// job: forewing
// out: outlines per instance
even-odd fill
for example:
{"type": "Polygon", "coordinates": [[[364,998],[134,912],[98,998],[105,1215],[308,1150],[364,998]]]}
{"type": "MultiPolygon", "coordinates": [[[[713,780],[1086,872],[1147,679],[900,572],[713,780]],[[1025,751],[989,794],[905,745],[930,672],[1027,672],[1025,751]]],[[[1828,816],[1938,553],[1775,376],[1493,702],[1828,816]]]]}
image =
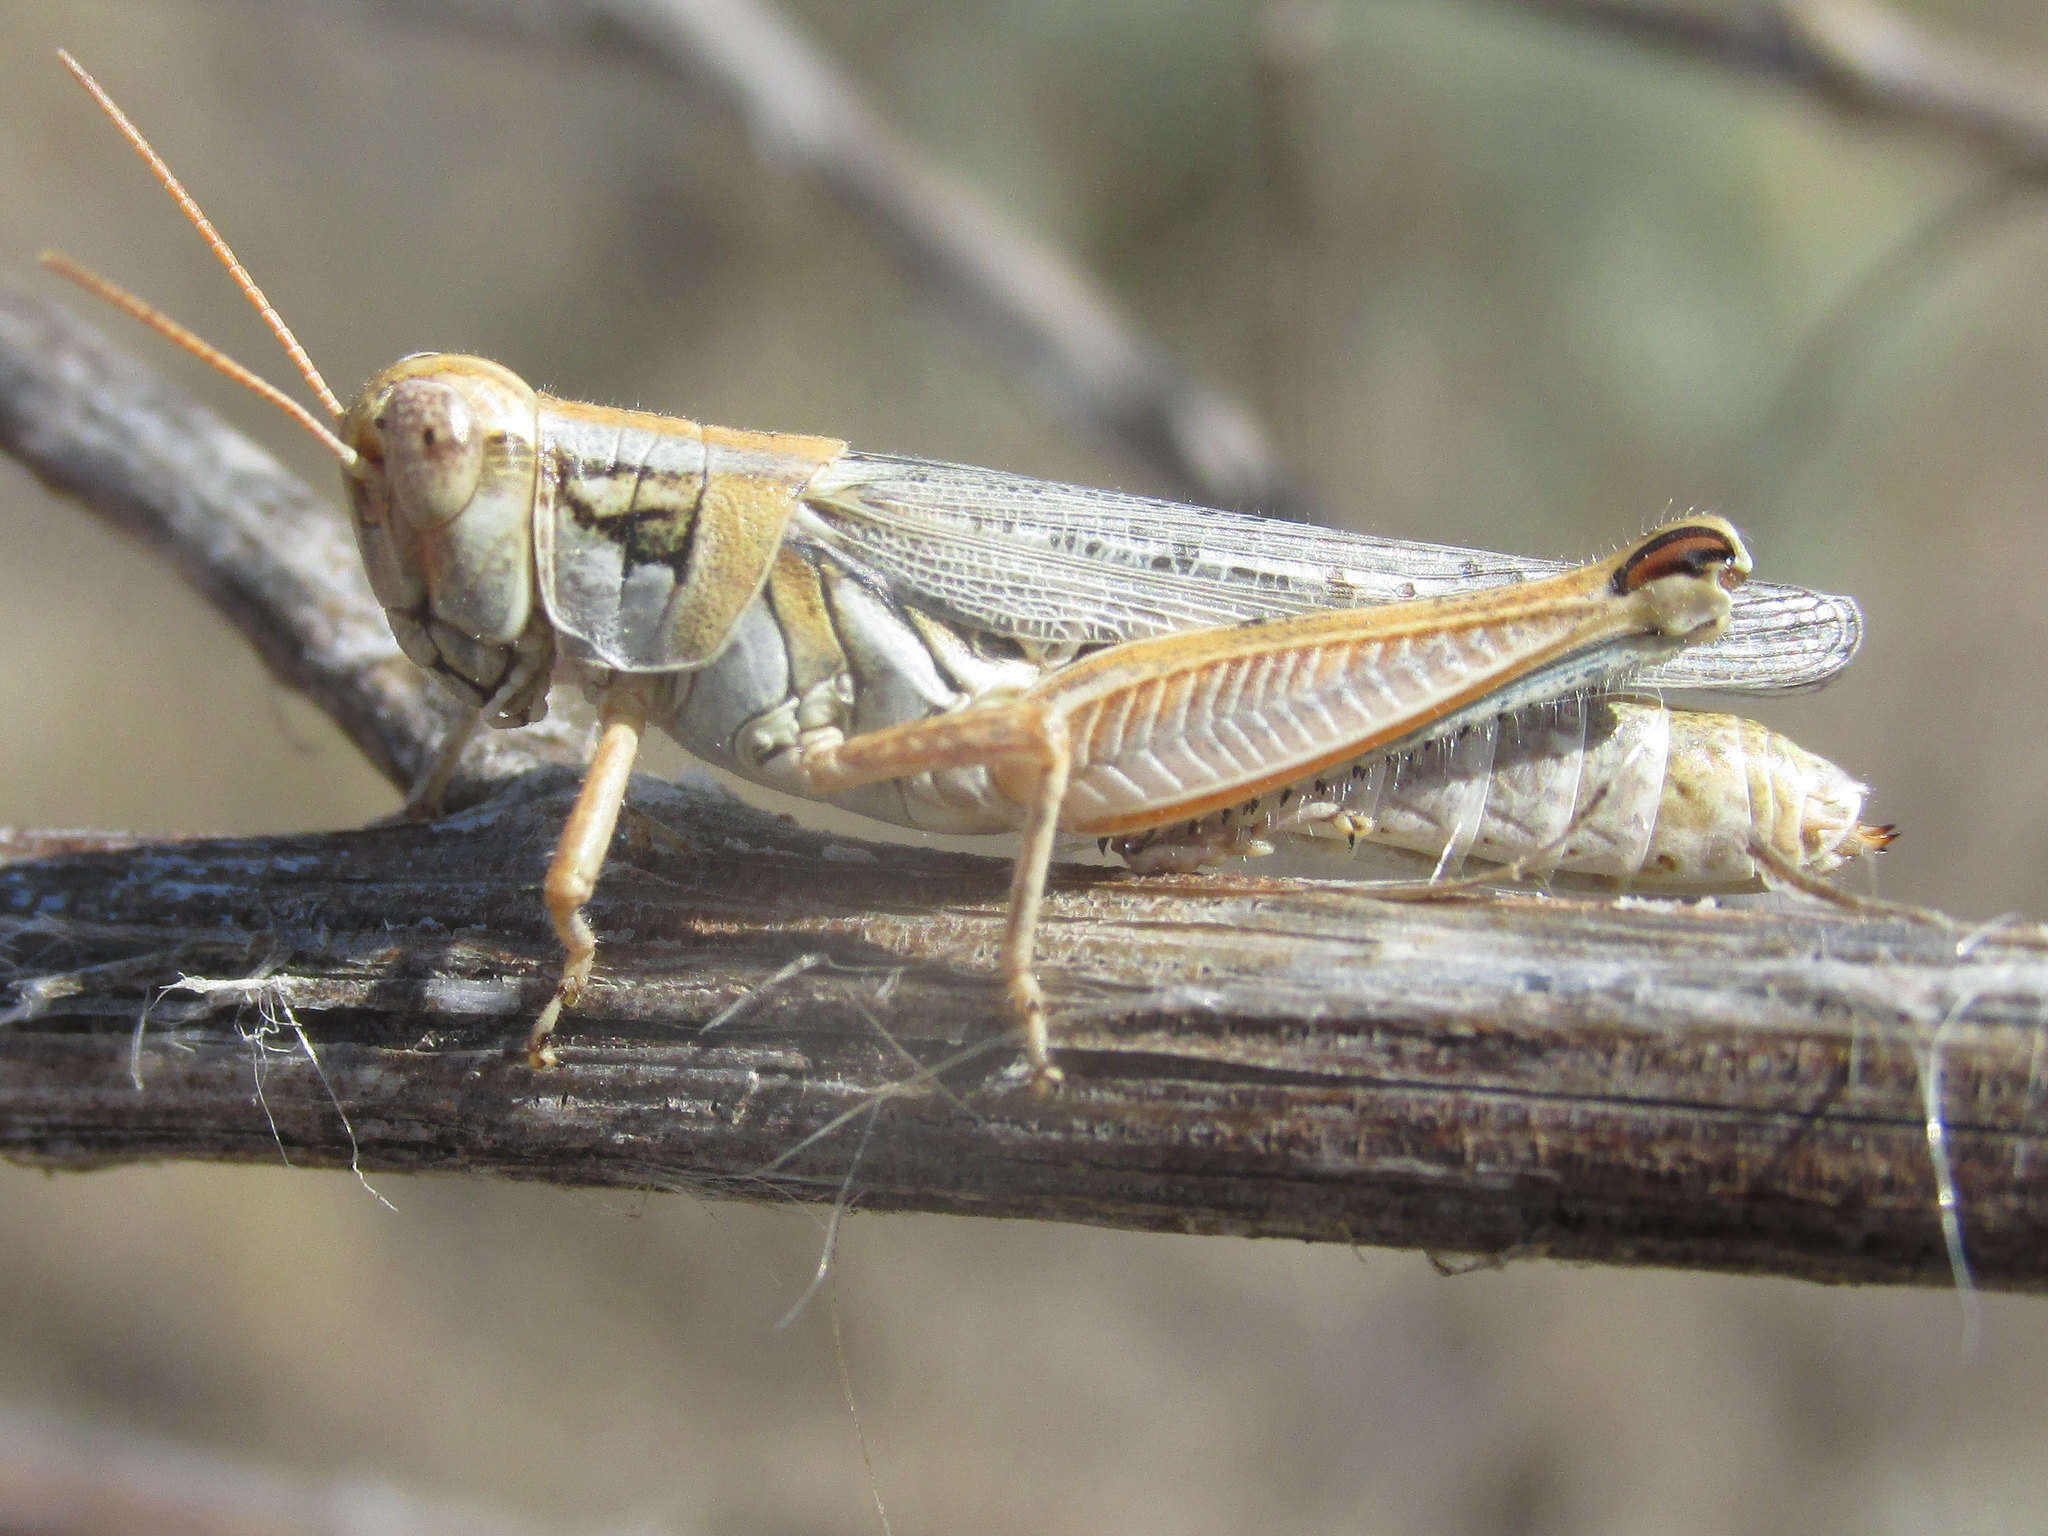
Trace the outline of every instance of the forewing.
{"type": "MultiPolygon", "coordinates": [[[[804,532],[844,551],[888,581],[899,594],[971,628],[1041,644],[1099,644],[1246,620],[1464,592],[1554,573],[1564,563],[1301,525],[933,461],[849,451],[815,477],[805,494],[804,532]]],[[[1796,689],[1824,682],[1847,664],[1861,643],[1861,613],[1852,599],[1775,583],[1751,582],[1736,590],[1729,632],[1641,673],[1642,685],[1752,692],[1796,689]]]]}

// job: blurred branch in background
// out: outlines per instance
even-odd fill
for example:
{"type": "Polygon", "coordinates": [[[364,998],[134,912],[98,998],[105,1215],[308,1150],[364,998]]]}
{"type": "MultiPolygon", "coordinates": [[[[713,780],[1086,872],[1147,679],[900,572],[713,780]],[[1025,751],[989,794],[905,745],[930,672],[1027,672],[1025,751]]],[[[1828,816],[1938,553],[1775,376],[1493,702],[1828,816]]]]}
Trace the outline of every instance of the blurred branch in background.
{"type": "Polygon", "coordinates": [[[1649,48],[1774,80],[1813,95],[1836,110],[1956,139],[1992,163],[1992,180],[1963,189],[1868,268],[1809,337],[1756,438],[1743,503],[1754,508],[1785,503],[1804,446],[1816,440],[1837,393],[1828,384],[1846,378],[1886,316],[1955,261],[1959,252],[2012,215],[2021,195],[2048,170],[2048,66],[2035,59],[2012,59],[1943,37],[1876,0],[1758,0],[1741,4],[1701,5],[1640,0],[1505,0],[1514,7],[1612,35],[1649,48]]]}
{"type": "MultiPolygon", "coordinates": [[[[618,50],[705,89],[743,119],[763,160],[809,173],[902,259],[918,281],[949,297],[1063,408],[1164,474],[1182,494],[1210,503],[1301,516],[1305,508],[1254,413],[1225,392],[1196,379],[1074,264],[1016,224],[904,134],[786,15],[756,0],[357,0],[366,10],[411,22],[618,50]]],[[[1607,0],[1508,0],[1522,9],[1735,70],[1765,75],[1861,115],[1907,123],[1966,139],[2018,174],[2036,175],[2048,161],[2048,73],[1944,40],[1871,0],[1777,0],[1731,7],[1607,0]]],[[[1290,105],[1315,49],[1326,46],[1331,17],[1316,4],[1289,0],[1266,7],[1248,44],[1258,78],[1266,170],[1285,172],[1300,147],[1290,105]]],[[[1315,247],[1298,226],[1307,200],[1285,175],[1269,179],[1267,371],[1269,404],[1301,392],[1299,331],[1315,319],[1298,305],[1299,265],[1315,247]]]]}
{"type": "Polygon", "coordinates": [[[617,48],[705,89],[742,117],[763,160],[811,174],[878,238],[896,250],[921,286],[949,297],[1030,375],[1058,406],[1137,455],[1195,500],[1283,515],[1302,510],[1254,413],[1226,393],[1197,379],[1074,263],[1011,219],[903,133],[788,17],[753,0],[359,0],[377,13],[415,21],[617,48]]]}
{"type": "Polygon", "coordinates": [[[2005,224],[2031,216],[2033,181],[2003,168],[1988,179],[1955,195],[1868,265],[1803,340],[1793,366],[1752,438],[1747,486],[1740,500],[1746,507],[1782,507],[1794,502],[1801,472],[1843,408],[1849,380],[1868,367],[1908,304],[1921,297],[1973,247],[2005,224]]]}
{"type": "MultiPolygon", "coordinates": [[[[538,1075],[502,1054],[551,986],[558,959],[535,885],[571,793],[564,774],[505,780],[568,747],[512,743],[465,784],[473,809],[441,821],[318,836],[135,846],[122,838],[16,836],[0,879],[9,969],[0,1045],[0,1151],[53,1168],[172,1156],[494,1172],[540,1179],[1215,1232],[1863,1280],[1948,1284],[1958,1252],[1988,1288],[2048,1288],[2048,1178],[2042,1084],[2048,933],[2019,927],[1969,931],[1936,915],[1518,899],[1396,902],[1354,887],[1221,876],[1170,881],[1070,870],[1048,904],[1041,948],[1070,1085],[1050,1103],[1029,1096],[991,974],[1007,879],[999,862],[811,834],[713,791],[644,781],[592,915],[608,938],[599,985],[568,1023],[563,1068],[538,1075]]],[[[281,678],[313,694],[398,783],[439,731],[311,492],[60,311],[12,293],[0,300],[0,437],[36,473],[169,552],[239,623],[281,678]]]]}
{"type": "MultiPolygon", "coordinates": [[[[618,49],[705,88],[743,118],[763,159],[810,173],[901,257],[919,280],[948,295],[1064,408],[1165,474],[1184,494],[1206,502],[1300,516],[1304,506],[1280,467],[1270,438],[1247,407],[1190,374],[1071,262],[1023,230],[911,140],[779,10],[752,0],[359,0],[368,10],[413,22],[618,49]]],[[[1736,6],[1646,3],[1642,0],[1509,0],[1530,13],[1597,29],[1638,44],[1790,84],[1842,110],[1962,138],[2015,174],[2038,175],[2048,162],[2048,72],[1940,38],[1873,0],[1772,0],[1736,6]]],[[[1316,50],[1327,45],[1330,13],[1307,0],[1268,5],[1248,43],[1258,80],[1269,229],[1265,399],[1281,412],[1302,390],[1301,331],[1318,317],[1300,304],[1301,265],[1317,247],[1299,226],[1309,202],[1290,170],[1305,128],[1289,118],[1316,50]]]]}
{"type": "Polygon", "coordinates": [[[1643,0],[1495,0],[1532,13],[1592,27],[1640,44],[1791,84],[1848,111],[1917,126],[1965,139],[2033,176],[2048,168],[2048,70],[2033,61],[2015,62],[1938,36],[1875,0],[1759,0],[1755,3],[1700,5],[1643,0]]]}
{"type": "Polygon", "coordinates": [[[421,1536],[502,1536],[562,1528],[529,1523],[506,1511],[453,1500],[426,1498],[382,1476],[283,1472],[245,1460],[128,1431],[57,1420],[46,1409],[32,1415],[0,1407],[0,1529],[39,1536],[107,1536],[148,1531],[158,1536],[384,1536],[399,1530],[421,1536]]]}

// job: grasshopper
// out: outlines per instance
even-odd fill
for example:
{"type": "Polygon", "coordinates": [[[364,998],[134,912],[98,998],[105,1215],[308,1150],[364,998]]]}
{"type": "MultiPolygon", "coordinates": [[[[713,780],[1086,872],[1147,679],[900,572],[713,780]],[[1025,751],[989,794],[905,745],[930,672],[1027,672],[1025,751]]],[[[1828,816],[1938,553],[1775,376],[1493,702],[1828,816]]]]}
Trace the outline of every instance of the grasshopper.
{"type": "MultiPolygon", "coordinates": [[[[597,938],[586,917],[643,734],[653,725],[698,756],[761,782],[915,828],[1022,832],[1001,956],[1002,975],[1037,1088],[1058,1082],[1032,950],[1046,873],[1060,834],[1105,837],[1136,860],[1194,856],[1234,842],[1272,796],[1436,739],[1466,738],[1511,712],[1635,673],[1672,686],[1804,687],[1840,669],[1861,640],[1854,603],[1797,588],[1743,587],[1751,562],[1733,528],[1714,516],[1685,517],[1584,568],[1327,532],[915,459],[856,453],[834,438],[737,430],[545,397],[498,363],[452,354],[413,354],[375,376],[346,407],[160,156],[83,68],[59,55],[169,191],[293,359],[328,422],[132,296],[59,256],[44,261],[282,408],[340,461],[364,568],[403,652],[472,706],[411,801],[427,809],[477,723],[513,727],[541,718],[558,671],[579,680],[599,713],[598,744],[542,886],[548,913],[567,954],[557,989],[526,1037],[531,1062],[551,1064],[555,1022],[589,984],[597,938]],[[1206,818],[1243,816],[1222,843],[1206,818]]],[[[1372,830],[1372,816],[1338,802],[1314,817],[1298,809],[1281,831],[1372,830]]]]}

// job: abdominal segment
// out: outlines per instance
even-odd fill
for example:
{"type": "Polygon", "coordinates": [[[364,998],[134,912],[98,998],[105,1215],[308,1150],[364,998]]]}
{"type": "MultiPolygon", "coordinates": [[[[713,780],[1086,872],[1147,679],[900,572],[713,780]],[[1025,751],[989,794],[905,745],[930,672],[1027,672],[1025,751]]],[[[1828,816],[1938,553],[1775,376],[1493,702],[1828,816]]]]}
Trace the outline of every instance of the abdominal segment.
{"type": "Polygon", "coordinates": [[[1432,857],[1439,875],[1458,874],[1468,859],[1514,868],[1518,876],[1585,875],[1637,886],[1703,890],[1753,889],[1765,877],[1754,849],[1760,846],[1802,873],[1821,877],[1891,841],[1891,829],[1867,827],[1859,819],[1867,789],[1844,771],[1753,721],[1722,713],[1668,709],[1653,700],[1628,695],[1592,695],[1529,706],[1396,752],[1365,756],[1235,807],[1113,842],[1129,863],[1139,869],[1192,868],[1226,856],[1269,853],[1280,839],[1376,843],[1432,857]]]}

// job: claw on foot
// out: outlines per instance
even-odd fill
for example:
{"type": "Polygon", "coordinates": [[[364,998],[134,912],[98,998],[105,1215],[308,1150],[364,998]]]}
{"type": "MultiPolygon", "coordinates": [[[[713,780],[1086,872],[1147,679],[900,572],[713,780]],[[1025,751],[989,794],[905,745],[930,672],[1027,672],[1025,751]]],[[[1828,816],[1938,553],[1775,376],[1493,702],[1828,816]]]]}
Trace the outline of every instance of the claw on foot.
{"type": "Polygon", "coordinates": [[[552,1046],[551,1040],[565,1002],[573,1003],[573,998],[564,998],[569,986],[565,980],[537,1017],[527,1035],[522,1052],[528,1065],[538,1071],[558,1066],[559,1058],[552,1046]]]}
{"type": "Polygon", "coordinates": [[[1033,1063],[1030,1090],[1034,1096],[1043,1099],[1051,1098],[1058,1090],[1064,1079],[1064,1072],[1050,1061],[1033,1063]]]}
{"type": "Polygon", "coordinates": [[[1049,1098],[1064,1080],[1064,1074],[1052,1059],[1043,996],[1035,977],[1027,973],[1011,979],[1008,989],[1011,1012],[1024,1037],[1025,1054],[1031,1070],[1030,1089],[1039,1098],[1049,1098]]]}

